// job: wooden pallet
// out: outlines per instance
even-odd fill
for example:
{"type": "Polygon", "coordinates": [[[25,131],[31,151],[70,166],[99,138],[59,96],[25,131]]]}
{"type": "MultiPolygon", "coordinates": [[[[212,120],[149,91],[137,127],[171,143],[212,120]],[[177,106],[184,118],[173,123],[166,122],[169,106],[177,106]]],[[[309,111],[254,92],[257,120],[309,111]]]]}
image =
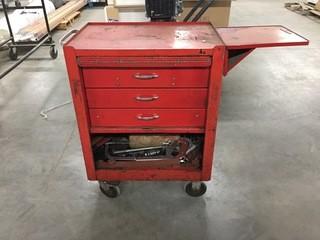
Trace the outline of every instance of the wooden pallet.
{"type": "Polygon", "coordinates": [[[285,8],[286,8],[294,12],[298,13],[302,15],[310,16],[315,16],[320,17],[320,0],[319,1],[317,4],[304,3],[300,2],[295,2],[285,3],[285,8]]]}
{"type": "Polygon", "coordinates": [[[64,21],[61,21],[57,27],[57,29],[61,30],[65,30],[69,27],[68,26],[72,24],[76,18],[80,16],[80,11],[75,11],[77,12],[74,12],[69,15],[62,20],[64,21]]]}
{"type": "Polygon", "coordinates": [[[296,2],[291,2],[293,3],[289,2],[291,3],[285,3],[285,8],[286,8],[292,11],[296,11],[302,9],[302,8],[301,4],[296,2]]]}
{"type": "Polygon", "coordinates": [[[319,17],[320,17],[320,11],[316,10],[310,10],[310,14],[311,13],[319,17]]]}

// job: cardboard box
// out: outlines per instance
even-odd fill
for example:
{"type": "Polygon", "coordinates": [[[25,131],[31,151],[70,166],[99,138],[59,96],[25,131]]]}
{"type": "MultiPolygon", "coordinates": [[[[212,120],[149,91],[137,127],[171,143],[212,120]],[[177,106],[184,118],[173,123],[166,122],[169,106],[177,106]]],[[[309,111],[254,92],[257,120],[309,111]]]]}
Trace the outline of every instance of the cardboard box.
{"type": "MultiPolygon", "coordinates": [[[[108,5],[105,10],[106,21],[149,21],[145,13],[145,8],[141,0],[131,0],[127,1],[123,0],[109,0],[108,5]]],[[[227,27],[229,23],[231,0],[222,0],[216,1],[208,9],[199,21],[207,21],[212,23],[216,27],[227,27]]],[[[184,11],[181,15],[177,17],[177,21],[182,21],[192,8],[198,0],[187,0],[183,2],[183,7],[184,11]]],[[[199,7],[198,11],[201,9],[199,7]]],[[[195,12],[194,16],[197,14],[195,12]]]]}
{"type": "Polygon", "coordinates": [[[115,8],[112,6],[107,6],[104,8],[105,16],[105,20],[108,21],[118,21],[119,16],[119,12],[117,8],[115,8]]]}
{"type": "Polygon", "coordinates": [[[135,7],[143,7],[144,9],[145,0],[108,0],[108,6],[121,7],[130,7],[128,8],[135,7]]]}
{"type": "Polygon", "coordinates": [[[146,16],[144,6],[143,8],[139,7],[122,7],[106,6],[105,9],[105,17],[106,21],[113,21],[132,22],[142,22],[149,21],[149,20],[146,16]]]}
{"type": "Polygon", "coordinates": [[[145,0],[114,0],[114,5],[117,7],[137,7],[144,8],[145,4],[145,0]]]}
{"type": "MultiPolygon", "coordinates": [[[[227,27],[229,24],[230,12],[231,4],[231,0],[222,0],[220,1],[216,1],[213,3],[199,20],[200,21],[208,21],[212,23],[215,27],[227,27]]],[[[198,0],[188,0],[183,2],[184,10],[180,17],[179,15],[177,19],[178,21],[182,21],[185,17],[193,7],[197,1],[198,0]]],[[[196,16],[196,12],[195,14],[192,16],[196,16]]],[[[199,7],[198,12],[200,9],[199,7]]]]}
{"type": "Polygon", "coordinates": [[[320,0],[316,3],[315,8],[316,10],[320,11],[320,0]]]}

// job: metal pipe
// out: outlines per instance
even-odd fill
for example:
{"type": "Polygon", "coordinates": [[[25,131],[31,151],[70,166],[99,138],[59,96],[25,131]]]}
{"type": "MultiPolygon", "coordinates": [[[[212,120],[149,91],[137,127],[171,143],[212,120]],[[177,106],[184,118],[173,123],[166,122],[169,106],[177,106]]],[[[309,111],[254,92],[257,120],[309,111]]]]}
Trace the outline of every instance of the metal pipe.
{"type": "Polygon", "coordinates": [[[190,11],[184,19],[184,20],[182,21],[187,22],[196,11],[203,3],[205,0],[199,0],[195,5],[190,11]]]}
{"type": "Polygon", "coordinates": [[[0,79],[1,79],[22,63],[22,62],[35,52],[36,50],[42,46],[44,42],[46,42],[49,38],[49,36],[46,36],[43,40],[38,43],[37,45],[24,55],[17,61],[11,66],[0,74],[0,79]]]}
{"type": "Polygon", "coordinates": [[[22,9],[43,9],[43,7],[41,6],[28,6],[14,7],[8,7],[10,6],[6,7],[7,10],[11,10],[22,9]]]}
{"type": "MultiPolygon", "coordinates": [[[[10,44],[10,47],[23,47],[21,48],[25,47],[27,48],[31,47],[34,47],[35,45],[34,43],[26,44],[20,44],[20,42],[17,44],[10,44]]],[[[55,46],[55,44],[53,43],[45,43],[41,46],[55,46]]]]}
{"type": "Polygon", "coordinates": [[[192,22],[197,22],[207,10],[211,5],[214,1],[215,0],[209,0],[207,4],[203,7],[193,19],[192,22]]]}
{"type": "Polygon", "coordinates": [[[4,46],[5,44],[11,41],[11,38],[8,39],[0,43],[0,47],[4,46]]]}
{"type": "Polygon", "coordinates": [[[47,13],[45,5],[44,0],[41,0],[41,1],[43,8],[44,17],[47,30],[48,34],[50,38],[49,40],[51,41],[51,34],[50,25],[49,25],[47,13]]]}
{"type": "Polygon", "coordinates": [[[114,155],[128,153],[132,153],[144,151],[153,150],[161,150],[165,148],[165,146],[157,146],[155,147],[148,147],[142,148],[130,149],[122,150],[114,151],[113,153],[114,155]]]}

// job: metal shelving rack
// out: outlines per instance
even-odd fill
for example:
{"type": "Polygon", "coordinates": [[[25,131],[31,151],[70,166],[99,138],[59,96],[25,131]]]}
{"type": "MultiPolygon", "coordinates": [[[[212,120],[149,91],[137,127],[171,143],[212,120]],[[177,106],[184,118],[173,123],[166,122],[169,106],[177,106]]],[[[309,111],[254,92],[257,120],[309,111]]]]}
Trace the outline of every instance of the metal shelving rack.
{"type": "MultiPolygon", "coordinates": [[[[20,0],[14,0],[15,4],[16,7],[20,7],[21,5],[20,0]]],[[[10,1],[14,1],[12,0],[4,0],[4,2],[6,5],[7,7],[9,5],[10,1]]],[[[2,5],[3,6],[1,2],[0,1],[1,5],[0,4],[1,8],[0,9],[2,9],[2,5]]]]}
{"type": "Polygon", "coordinates": [[[21,4],[14,4],[17,6],[13,7],[8,6],[5,4],[5,0],[1,0],[2,5],[4,14],[8,27],[10,38],[0,43],[0,47],[6,45],[9,47],[9,56],[11,60],[17,60],[14,64],[4,71],[5,72],[0,73],[0,79],[2,78],[14,69],[19,65],[26,59],[42,46],[46,46],[50,47],[49,53],[51,58],[54,59],[58,57],[58,52],[55,46],[55,42],[53,41],[47,13],[45,5],[44,0],[41,0],[41,6],[21,6],[21,4]],[[37,41],[16,41],[12,29],[8,13],[9,10],[15,10],[18,9],[42,9],[43,11],[45,24],[46,24],[47,33],[43,37],[37,41]],[[18,49],[27,47],[32,47],[29,51],[18,59],[18,49]]]}

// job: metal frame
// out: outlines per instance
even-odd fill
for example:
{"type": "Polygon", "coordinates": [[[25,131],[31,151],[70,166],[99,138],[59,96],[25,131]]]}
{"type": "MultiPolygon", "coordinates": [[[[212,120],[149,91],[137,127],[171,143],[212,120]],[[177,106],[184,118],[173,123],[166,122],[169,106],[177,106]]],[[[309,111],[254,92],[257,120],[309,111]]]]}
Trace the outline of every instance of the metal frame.
{"type": "Polygon", "coordinates": [[[190,11],[184,19],[183,21],[186,22],[190,21],[189,20],[194,14],[198,9],[201,5],[202,7],[201,9],[191,21],[192,22],[197,22],[203,15],[213,3],[216,0],[207,0],[209,1],[203,0],[198,0],[198,1],[195,5],[190,11]]]}
{"type": "Polygon", "coordinates": [[[5,40],[0,43],[0,47],[4,46],[11,41],[11,38],[8,38],[10,39],[5,40]]]}
{"type": "Polygon", "coordinates": [[[7,69],[0,73],[0,79],[5,76],[18,66],[38,49],[42,46],[50,46],[50,54],[51,58],[55,59],[57,57],[57,53],[55,47],[55,43],[52,38],[51,31],[48,19],[48,17],[45,5],[44,0],[41,0],[41,6],[26,6],[6,7],[4,0],[0,0],[3,6],[3,10],[4,14],[7,24],[9,32],[10,38],[2,43],[0,43],[0,46],[7,44],[9,48],[9,53],[15,53],[14,55],[8,54],[12,60],[16,60],[17,56],[18,56],[17,52],[17,48],[22,47],[32,47],[32,49],[30,50],[11,66],[7,69]],[[18,9],[43,9],[44,18],[46,26],[47,32],[40,40],[36,41],[16,41],[12,29],[11,24],[8,13],[8,10],[15,10],[18,9]]]}
{"type": "MultiPolygon", "coordinates": [[[[20,7],[21,5],[20,0],[6,0],[8,1],[5,0],[3,1],[8,4],[6,4],[7,6],[11,3],[9,2],[15,2],[15,6],[20,7]]],[[[2,3],[0,1],[1,5],[0,5],[2,8],[2,3]]],[[[1,7],[0,9],[2,9],[1,7]]]]}

